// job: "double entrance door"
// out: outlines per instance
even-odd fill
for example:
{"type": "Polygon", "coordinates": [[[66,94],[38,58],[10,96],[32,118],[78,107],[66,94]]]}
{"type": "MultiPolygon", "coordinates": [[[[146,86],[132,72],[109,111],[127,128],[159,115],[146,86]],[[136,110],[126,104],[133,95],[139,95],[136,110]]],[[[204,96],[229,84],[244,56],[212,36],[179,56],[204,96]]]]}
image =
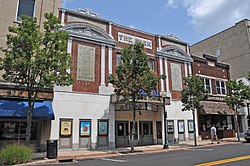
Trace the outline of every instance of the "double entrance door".
{"type": "MultiPolygon", "coordinates": [[[[136,130],[135,139],[135,144],[138,145],[149,145],[154,143],[153,140],[153,126],[151,121],[142,121],[140,122],[139,123],[139,129],[138,126],[136,121],[135,126],[136,130]],[[138,129],[139,131],[139,133],[138,133],[138,129]],[[139,136],[138,138],[138,134],[139,134],[139,136]]],[[[130,146],[130,140],[132,132],[132,122],[129,123],[128,121],[116,121],[116,147],[125,147],[130,146]]]]}

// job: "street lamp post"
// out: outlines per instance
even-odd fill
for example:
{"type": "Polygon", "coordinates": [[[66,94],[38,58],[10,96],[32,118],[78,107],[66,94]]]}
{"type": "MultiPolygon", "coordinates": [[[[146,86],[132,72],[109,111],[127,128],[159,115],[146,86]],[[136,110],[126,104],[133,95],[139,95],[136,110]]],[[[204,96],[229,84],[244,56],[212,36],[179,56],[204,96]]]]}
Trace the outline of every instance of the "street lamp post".
{"type": "Polygon", "coordinates": [[[164,140],[165,138],[164,142],[163,149],[168,149],[169,148],[168,144],[168,140],[167,125],[167,113],[165,108],[166,100],[166,96],[161,97],[163,98],[163,104],[164,118],[164,140]]]}
{"type": "Polygon", "coordinates": [[[167,97],[167,96],[166,92],[161,92],[161,96],[163,101],[163,107],[164,115],[163,113],[164,119],[164,140],[163,149],[167,149],[169,148],[168,144],[168,140],[167,125],[167,112],[165,107],[166,105],[170,105],[170,97],[167,97]]]}

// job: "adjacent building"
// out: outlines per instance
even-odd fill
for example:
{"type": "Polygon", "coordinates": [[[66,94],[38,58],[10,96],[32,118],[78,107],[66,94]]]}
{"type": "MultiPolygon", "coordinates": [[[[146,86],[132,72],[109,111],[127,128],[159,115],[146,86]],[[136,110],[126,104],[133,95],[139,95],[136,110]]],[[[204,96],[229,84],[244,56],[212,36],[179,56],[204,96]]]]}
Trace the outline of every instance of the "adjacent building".
{"type": "MultiPolygon", "coordinates": [[[[230,80],[229,65],[218,61],[216,56],[211,55],[207,54],[203,54],[203,57],[198,56],[191,54],[194,61],[192,65],[193,74],[201,78],[204,82],[204,89],[207,91],[208,95],[207,99],[201,102],[202,108],[198,112],[198,130],[199,134],[203,140],[210,139],[211,134],[210,133],[210,129],[214,124],[218,132],[217,132],[219,139],[223,138],[234,137],[235,135],[235,112],[227,106],[224,101],[224,97],[228,94],[228,90],[226,86],[226,82],[230,80]]],[[[239,122],[241,131],[242,133],[242,115],[238,115],[239,122]]]]}
{"type": "MultiPolygon", "coordinates": [[[[7,82],[2,79],[2,71],[0,71],[0,146],[10,143],[22,143],[25,139],[26,126],[27,108],[27,94],[24,90],[24,88],[7,82]]],[[[0,47],[6,48],[6,43],[8,31],[8,27],[17,23],[21,21],[20,16],[25,15],[31,16],[37,18],[37,22],[41,30],[43,30],[44,14],[48,12],[54,13],[57,17],[59,12],[58,10],[61,6],[61,0],[0,0],[0,47]]],[[[53,94],[53,90],[42,90],[38,95],[40,100],[36,101],[33,114],[33,120],[31,130],[31,144],[39,150],[44,150],[46,147],[46,140],[50,138],[50,134],[51,122],[54,118],[54,115],[52,107],[53,94]]],[[[0,51],[0,57],[4,57],[4,53],[0,51]]]]}
{"type": "MultiPolygon", "coordinates": [[[[238,22],[233,26],[207,38],[190,46],[190,52],[201,57],[203,53],[215,55],[217,57],[218,61],[226,63],[230,65],[230,73],[231,79],[243,80],[248,86],[250,82],[246,79],[250,70],[250,64],[249,66],[250,60],[250,19],[245,19],[238,22]]],[[[250,121],[249,110],[249,104],[240,110],[238,114],[244,115],[241,120],[242,120],[241,132],[244,133],[250,125],[247,121],[250,121]]]]}
{"type": "Polygon", "coordinates": [[[213,55],[217,57],[219,61],[227,63],[231,66],[230,69],[231,79],[237,79],[247,77],[247,75],[250,70],[250,64],[249,66],[250,58],[250,20],[246,19],[236,23],[234,26],[233,26],[207,38],[194,44],[190,48],[190,52],[199,56],[201,56],[205,53],[213,55]]]}

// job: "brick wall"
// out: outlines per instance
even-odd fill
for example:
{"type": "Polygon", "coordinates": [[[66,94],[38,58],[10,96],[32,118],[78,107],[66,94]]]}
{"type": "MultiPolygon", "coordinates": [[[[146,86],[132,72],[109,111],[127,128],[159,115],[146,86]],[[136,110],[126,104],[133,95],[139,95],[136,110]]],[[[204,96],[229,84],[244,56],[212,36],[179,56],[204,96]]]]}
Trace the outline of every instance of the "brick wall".
{"type": "Polygon", "coordinates": [[[101,47],[100,45],[92,44],[81,41],[73,40],[72,47],[72,74],[75,79],[75,83],[73,85],[73,91],[82,92],[87,92],[98,93],[98,88],[100,84],[101,62],[101,47]],[[78,45],[83,45],[93,47],[95,47],[95,54],[96,52],[95,59],[95,77],[94,81],[90,81],[76,80],[77,76],[77,61],[78,49],[78,45]]]}

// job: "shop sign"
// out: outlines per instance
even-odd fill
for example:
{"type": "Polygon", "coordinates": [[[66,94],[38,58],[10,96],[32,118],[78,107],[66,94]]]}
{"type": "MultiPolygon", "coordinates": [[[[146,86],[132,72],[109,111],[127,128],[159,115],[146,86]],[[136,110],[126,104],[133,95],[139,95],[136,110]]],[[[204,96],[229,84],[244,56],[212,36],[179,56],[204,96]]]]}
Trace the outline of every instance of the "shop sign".
{"type": "Polygon", "coordinates": [[[118,33],[118,41],[123,43],[130,44],[135,44],[137,42],[141,42],[143,43],[145,48],[152,49],[152,41],[147,39],[142,38],[127,34],[119,32],[118,33]]]}
{"type": "Polygon", "coordinates": [[[224,97],[220,96],[208,96],[207,100],[218,101],[224,101],[224,97]]]}

